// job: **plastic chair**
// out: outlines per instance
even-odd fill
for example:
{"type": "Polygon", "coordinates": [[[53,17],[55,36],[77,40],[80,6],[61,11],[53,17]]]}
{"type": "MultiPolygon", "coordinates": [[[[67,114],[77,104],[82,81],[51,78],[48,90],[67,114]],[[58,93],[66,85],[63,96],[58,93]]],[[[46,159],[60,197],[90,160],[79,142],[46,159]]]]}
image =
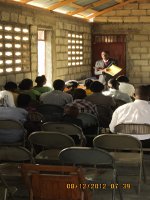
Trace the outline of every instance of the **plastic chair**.
{"type": "Polygon", "coordinates": [[[21,168],[23,177],[24,177],[25,182],[29,190],[30,196],[30,200],[36,199],[41,200],[72,200],[90,200],[90,196],[88,191],[80,187],[81,184],[84,183],[84,177],[82,172],[81,169],[75,167],[69,166],[55,166],[41,165],[23,164],[21,168]]]}
{"type": "Polygon", "coordinates": [[[43,124],[42,125],[42,130],[45,131],[57,131],[55,132],[59,131],[65,134],[72,136],[77,136],[80,143],[80,144],[78,145],[83,146],[86,144],[86,138],[82,131],[82,129],[76,125],[72,124],[64,123],[51,122],[47,122],[43,124]]]}
{"type": "Polygon", "coordinates": [[[11,199],[14,199],[13,195],[17,190],[16,186],[20,185],[22,179],[21,178],[20,164],[24,162],[34,162],[33,158],[31,154],[27,149],[23,147],[5,146],[1,146],[0,149],[0,178],[1,182],[5,189],[4,192],[4,198],[2,199],[6,200],[7,198],[7,193],[9,193],[9,197],[10,195],[11,199]]]}
{"type": "Polygon", "coordinates": [[[114,157],[116,165],[121,166],[121,165],[126,166],[127,165],[133,166],[137,165],[139,167],[138,180],[138,192],[140,192],[141,181],[142,173],[142,168],[144,175],[143,160],[143,156],[142,145],[140,141],[134,137],[127,135],[108,134],[102,134],[104,135],[100,135],[94,138],[93,142],[93,146],[99,148],[104,149],[110,151],[111,155],[114,157]]]}
{"type": "Polygon", "coordinates": [[[37,107],[37,111],[42,114],[47,122],[50,121],[54,122],[61,121],[64,111],[65,110],[61,107],[56,105],[47,104],[43,104],[37,107]]]}
{"type": "Polygon", "coordinates": [[[99,134],[99,123],[97,118],[95,118],[97,117],[93,115],[88,113],[79,113],[78,118],[79,119],[83,120],[82,121],[83,127],[83,132],[86,137],[87,141],[87,146],[92,146],[92,142],[94,137],[99,134]]]}
{"type": "Polygon", "coordinates": [[[3,145],[25,145],[26,138],[26,134],[27,134],[25,129],[23,125],[19,122],[14,120],[10,120],[0,119],[0,144],[3,145]]]}
{"type": "MultiPolygon", "coordinates": [[[[90,189],[98,189],[103,184],[100,183],[108,183],[106,184],[109,188],[113,182],[113,184],[117,183],[116,169],[113,157],[107,152],[103,150],[94,148],[84,147],[71,147],[65,149],[60,152],[59,157],[63,165],[64,164],[70,164],[78,166],[80,166],[84,169],[86,181],[87,185],[90,189]],[[94,186],[95,187],[91,188],[92,182],[94,186]],[[98,188],[94,188],[97,187],[99,187],[98,188]]],[[[115,186],[112,192],[112,199],[114,200],[115,198],[115,186]]]]}
{"type": "Polygon", "coordinates": [[[60,151],[66,147],[75,146],[74,140],[69,136],[60,132],[48,131],[50,132],[41,131],[37,131],[39,132],[33,132],[28,138],[32,148],[32,152],[35,156],[35,158],[36,162],[41,163],[52,163],[57,164],[59,163],[59,159],[58,156],[60,151]]]}

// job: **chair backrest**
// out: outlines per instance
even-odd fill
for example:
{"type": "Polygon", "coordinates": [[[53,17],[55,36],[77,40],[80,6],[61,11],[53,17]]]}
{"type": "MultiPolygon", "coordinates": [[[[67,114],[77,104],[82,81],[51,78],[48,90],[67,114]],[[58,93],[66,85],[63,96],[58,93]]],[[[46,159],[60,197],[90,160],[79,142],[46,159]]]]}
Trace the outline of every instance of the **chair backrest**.
{"type": "Polygon", "coordinates": [[[116,108],[118,108],[118,107],[123,105],[127,103],[127,102],[124,101],[120,99],[114,99],[116,103],[116,108]]]}
{"type": "Polygon", "coordinates": [[[95,135],[99,134],[99,123],[97,118],[95,118],[97,117],[93,115],[88,113],[79,113],[78,118],[79,119],[83,120],[82,121],[83,127],[83,131],[85,135],[87,135],[91,134],[95,135]]]}
{"type": "Polygon", "coordinates": [[[0,119],[0,143],[1,145],[8,144],[24,144],[25,141],[26,131],[23,126],[23,124],[19,122],[14,120],[10,120],[0,119]]]}
{"type": "Polygon", "coordinates": [[[88,113],[79,113],[78,118],[79,119],[81,119],[83,124],[83,127],[86,128],[92,126],[98,126],[99,125],[98,120],[96,117],[96,116],[93,115],[88,113]]]}
{"type": "Polygon", "coordinates": [[[116,126],[115,127],[115,132],[118,133],[130,134],[134,135],[134,134],[136,135],[141,134],[139,135],[146,134],[150,134],[150,125],[148,124],[137,124],[127,123],[125,124],[120,124],[116,126]]]}
{"type": "Polygon", "coordinates": [[[111,134],[101,134],[103,135],[96,136],[93,141],[93,146],[95,147],[104,149],[109,150],[128,150],[132,149],[135,150],[142,149],[142,145],[140,141],[134,137],[133,137],[129,135],[125,135],[111,134]]]}
{"type": "Polygon", "coordinates": [[[112,116],[113,111],[112,110],[110,106],[102,105],[97,105],[97,108],[99,116],[99,121],[100,127],[106,128],[109,127],[109,126],[112,116]]]}
{"type": "Polygon", "coordinates": [[[58,131],[71,136],[78,136],[78,137],[80,141],[80,145],[82,145],[86,144],[86,139],[83,133],[81,128],[76,125],[72,124],[64,123],[63,122],[61,123],[57,122],[59,123],[55,122],[45,122],[47,123],[42,124],[42,130],[45,131],[56,131],[56,132],[58,131]]]}
{"type": "Polygon", "coordinates": [[[67,200],[86,200],[90,199],[88,197],[87,190],[81,190],[83,189],[79,187],[81,185],[80,184],[84,183],[84,178],[81,169],[75,168],[77,167],[67,166],[55,166],[41,165],[23,164],[21,168],[23,177],[28,188],[30,193],[30,200],[36,199],[41,200],[45,199],[48,200],[67,200]]]}
{"type": "Polygon", "coordinates": [[[65,110],[61,107],[56,105],[47,104],[43,104],[37,107],[37,111],[43,115],[46,121],[60,121],[63,115],[64,111],[65,110]]]}
{"type": "Polygon", "coordinates": [[[46,131],[48,132],[42,131],[36,131],[38,132],[33,132],[33,133],[29,135],[29,140],[32,145],[39,145],[43,147],[45,147],[49,149],[55,149],[53,148],[60,149],[61,149],[72,146],[75,146],[75,144],[72,138],[69,136],[60,132],[56,132],[48,131],[50,132],[46,131]]]}
{"type": "Polygon", "coordinates": [[[95,166],[106,165],[111,167],[114,166],[114,160],[112,156],[107,152],[101,149],[85,147],[70,147],[65,149],[64,149],[60,152],[59,157],[62,163],[72,164],[79,165],[91,165],[95,166]]]}
{"type": "Polygon", "coordinates": [[[19,147],[11,146],[1,146],[0,149],[0,162],[24,162],[28,161],[33,162],[33,158],[31,154],[31,152],[29,152],[26,148],[18,146],[19,147]]]}
{"type": "Polygon", "coordinates": [[[37,112],[29,112],[28,117],[29,120],[33,122],[37,122],[42,123],[45,121],[44,117],[41,113],[37,112]]]}

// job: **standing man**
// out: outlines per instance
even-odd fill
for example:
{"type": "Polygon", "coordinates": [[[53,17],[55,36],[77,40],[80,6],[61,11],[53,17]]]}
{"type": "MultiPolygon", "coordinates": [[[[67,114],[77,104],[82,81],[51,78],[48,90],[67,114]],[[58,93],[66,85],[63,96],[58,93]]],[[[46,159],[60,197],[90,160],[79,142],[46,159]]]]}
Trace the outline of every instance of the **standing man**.
{"type": "Polygon", "coordinates": [[[112,64],[116,65],[117,64],[115,60],[109,57],[109,55],[107,51],[102,51],[101,54],[101,58],[103,59],[96,61],[94,69],[95,71],[94,70],[95,75],[99,75],[99,81],[105,85],[112,76],[106,73],[107,71],[107,69],[106,68],[111,66],[112,64]]]}

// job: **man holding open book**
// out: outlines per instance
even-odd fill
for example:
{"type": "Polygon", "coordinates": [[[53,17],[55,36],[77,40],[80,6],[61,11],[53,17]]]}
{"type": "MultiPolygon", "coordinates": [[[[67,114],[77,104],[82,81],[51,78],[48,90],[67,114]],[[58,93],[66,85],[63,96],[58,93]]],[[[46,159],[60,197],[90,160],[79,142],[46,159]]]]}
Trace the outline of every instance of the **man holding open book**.
{"type": "Polygon", "coordinates": [[[95,71],[94,70],[95,75],[99,75],[99,81],[105,85],[111,77],[115,75],[113,74],[112,73],[112,69],[110,68],[113,64],[113,66],[118,67],[114,65],[116,65],[117,64],[115,60],[109,57],[109,55],[107,51],[102,51],[101,54],[101,58],[103,59],[96,61],[94,69],[95,71]]]}

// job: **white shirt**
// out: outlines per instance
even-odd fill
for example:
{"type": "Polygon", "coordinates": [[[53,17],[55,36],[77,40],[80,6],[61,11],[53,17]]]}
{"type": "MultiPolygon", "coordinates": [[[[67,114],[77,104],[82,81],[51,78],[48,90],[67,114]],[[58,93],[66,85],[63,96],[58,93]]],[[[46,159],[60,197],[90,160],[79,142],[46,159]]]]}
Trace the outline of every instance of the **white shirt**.
{"type": "MultiPolygon", "coordinates": [[[[150,102],[142,100],[135,100],[134,102],[128,103],[124,105],[119,107],[114,111],[110,125],[109,125],[111,132],[114,132],[114,127],[119,124],[124,123],[131,123],[146,124],[150,124],[150,102]]],[[[150,138],[150,134],[147,134],[143,135],[131,135],[141,140],[145,140],[150,138]]]]}
{"type": "Polygon", "coordinates": [[[118,90],[110,88],[108,91],[104,91],[103,93],[104,95],[113,97],[115,99],[119,99],[125,102],[127,102],[127,103],[132,101],[128,94],[122,92],[118,90]]]}
{"type": "Polygon", "coordinates": [[[67,104],[72,102],[73,100],[72,96],[71,95],[59,90],[53,90],[52,92],[48,92],[44,93],[40,96],[40,100],[45,104],[51,104],[61,106],[65,106],[67,104]]]}
{"type": "Polygon", "coordinates": [[[120,83],[119,88],[120,91],[126,93],[130,96],[133,96],[134,92],[135,94],[135,89],[133,85],[128,83],[122,82],[118,82],[120,83]]]}
{"type": "Polygon", "coordinates": [[[0,91],[0,106],[9,107],[16,107],[14,102],[14,98],[12,92],[10,92],[6,90],[2,91],[0,91]]]}

